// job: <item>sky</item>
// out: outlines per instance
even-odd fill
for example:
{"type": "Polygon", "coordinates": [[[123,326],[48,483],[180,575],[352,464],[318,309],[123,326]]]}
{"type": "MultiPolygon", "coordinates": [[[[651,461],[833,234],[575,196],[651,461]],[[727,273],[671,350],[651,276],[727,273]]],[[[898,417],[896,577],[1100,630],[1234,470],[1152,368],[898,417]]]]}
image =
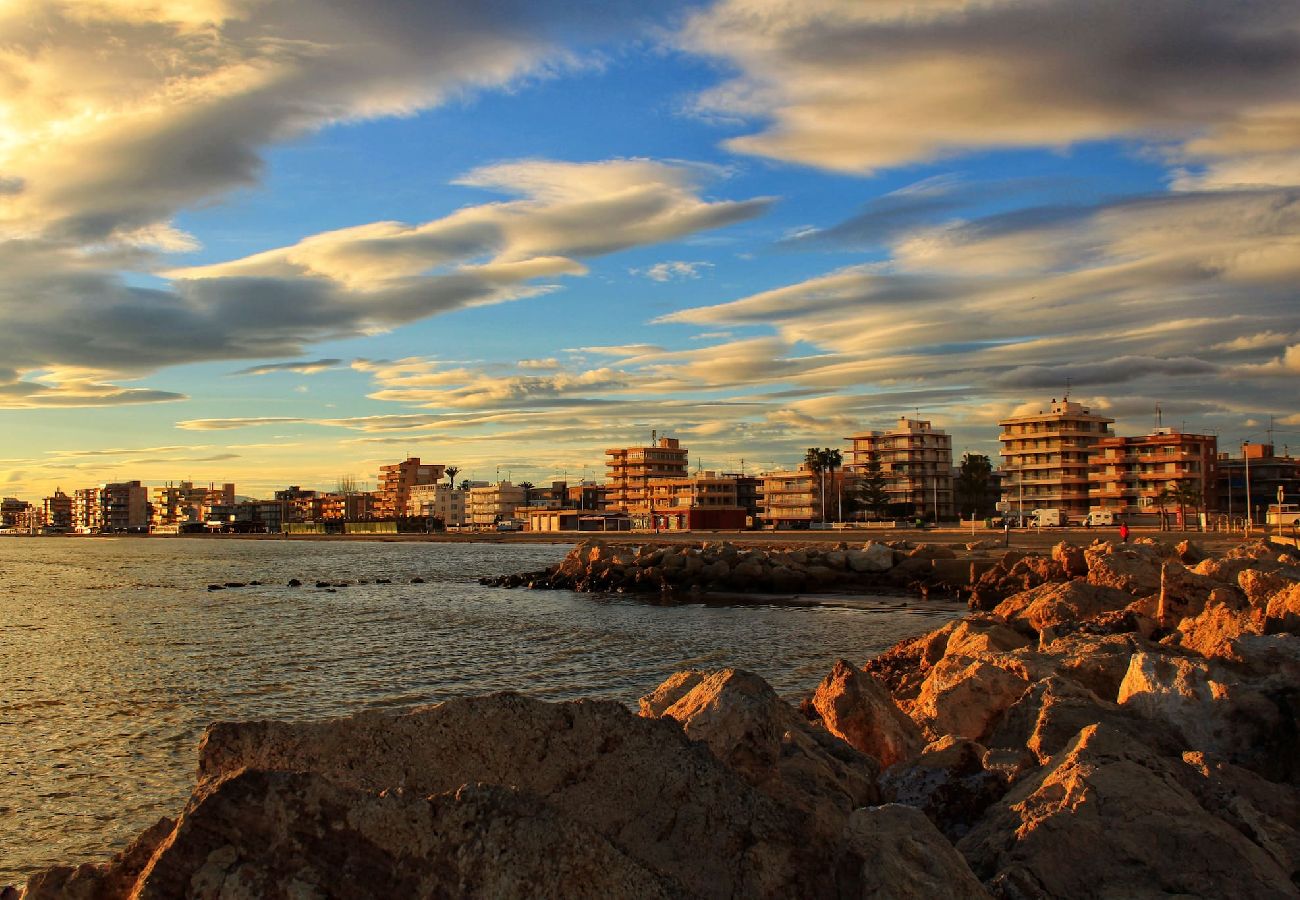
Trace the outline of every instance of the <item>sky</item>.
{"type": "Polygon", "coordinates": [[[603,477],[603,448],[648,444],[652,431],[681,439],[695,468],[758,471],[794,465],[808,446],[844,446],[846,436],[919,415],[952,434],[955,452],[997,453],[998,419],[1068,396],[1116,420],[1118,433],[1145,434],[1157,423],[1218,435],[1223,450],[1247,440],[1300,448],[1300,0],[728,0],[640,4],[605,0],[81,0],[0,0],[0,494],[30,498],[113,480],[235,482],[241,495],[264,496],[289,483],[329,490],[344,475],[372,485],[379,465],[412,455],[461,468],[461,478],[544,482],[603,477]]]}

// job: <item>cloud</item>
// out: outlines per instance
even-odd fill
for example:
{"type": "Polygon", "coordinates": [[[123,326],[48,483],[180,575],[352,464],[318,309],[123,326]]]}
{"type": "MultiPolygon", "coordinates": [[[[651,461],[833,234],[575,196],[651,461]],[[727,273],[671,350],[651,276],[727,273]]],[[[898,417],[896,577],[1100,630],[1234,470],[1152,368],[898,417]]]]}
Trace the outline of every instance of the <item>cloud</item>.
{"type": "Polygon", "coordinates": [[[634,275],[642,275],[651,280],[659,282],[666,282],[676,279],[698,279],[703,269],[711,268],[713,264],[708,262],[698,261],[693,262],[683,261],[664,261],[643,269],[630,268],[629,272],[634,275]]]}
{"type": "Polygon", "coordinates": [[[612,160],[592,164],[534,161],[476,169],[465,180],[514,194],[517,199],[471,206],[425,224],[374,223],[313,235],[293,245],[218,264],[173,270],[171,288],[146,288],[128,284],[105,264],[130,265],[136,251],[119,251],[108,261],[40,240],[0,243],[0,313],[10,325],[0,336],[0,357],[22,367],[75,366],[103,371],[139,373],[185,362],[300,355],[308,344],[388,329],[459,308],[533,296],[555,288],[548,279],[587,271],[578,257],[610,253],[640,244],[667,241],[750,218],[766,209],[767,200],[707,201],[698,196],[699,182],[713,170],[644,160],[612,160]]]}
{"type": "Polygon", "coordinates": [[[245,417],[243,418],[217,418],[184,420],[176,423],[176,427],[184,430],[205,431],[213,431],[272,425],[300,423],[306,421],[300,418],[284,417],[245,417]]]}
{"type": "Polygon", "coordinates": [[[1300,105],[1295,104],[1295,86],[1300,75],[1297,7],[1289,2],[1206,3],[1199,0],[1158,0],[1136,6],[1123,0],[1059,0],[1031,4],[1001,0],[976,4],[946,0],[865,3],[860,0],[722,0],[692,16],[678,38],[682,48],[722,59],[739,74],[697,98],[696,108],[704,114],[765,121],[762,130],[726,142],[735,151],[857,174],[984,149],[1067,146],[1087,141],[1129,136],[1169,144],[1187,161],[1257,160],[1250,177],[1269,183],[1296,184],[1300,169],[1289,155],[1300,149],[1300,105]]]}
{"type": "Polygon", "coordinates": [[[24,188],[0,214],[0,230],[101,240],[166,221],[178,209],[257,181],[262,171],[261,148],[334,123],[414,113],[482,89],[498,88],[577,64],[575,50],[622,27],[636,28],[635,15],[589,15],[604,4],[504,1],[470,4],[439,0],[417,3],[379,3],[345,0],[324,5],[306,0],[239,0],[226,3],[64,3],[18,0],[1,8],[0,120],[7,123],[5,142],[0,142],[0,174],[24,188]]]}
{"type": "Polygon", "coordinates": [[[78,408],[119,406],[179,401],[187,399],[186,395],[174,392],[117,385],[104,380],[104,374],[83,369],[29,371],[23,376],[12,370],[0,370],[0,409],[78,408]]]}
{"type": "Polygon", "coordinates": [[[339,367],[343,364],[343,360],[330,358],[311,361],[277,363],[254,366],[229,373],[233,376],[257,376],[285,372],[301,374],[314,374],[339,367]]]}

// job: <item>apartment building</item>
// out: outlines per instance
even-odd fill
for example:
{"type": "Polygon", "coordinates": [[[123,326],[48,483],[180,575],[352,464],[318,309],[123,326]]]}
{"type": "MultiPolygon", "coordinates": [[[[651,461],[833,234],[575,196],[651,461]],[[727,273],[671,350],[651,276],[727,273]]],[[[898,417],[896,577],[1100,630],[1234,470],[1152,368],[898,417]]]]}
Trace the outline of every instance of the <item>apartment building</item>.
{"type": "Polygon", "coordinates": [[[447,526],[459,527],[467,524],[469,520],[469,491],[451,487],[448,483],[439,481],[431,484],[416,485],[411,488],[406,512],[407,516],[419,518],[435,518],[440,520],[447,526]]]}
{"type": "Polygon", "coordinates": [[[681,478],[688,476],[688,451],[674,438],[652,436],[652,446],[606,449],[606,485],[605,508],[610,511],[624,512],[635,518],[649,519],[649,483],[658,479],[681,478]]]}
{"type": "Polygon", "coordinates": [[[1274,444],[1262,442],[1244,442],[1239,456],[1221,454],[1216,461],[1214,494],[1217,511],[1239,520],[1247,519],[1247,499],[1249,495],[1249,519],[1257,524],[1265,522],[1268,506],[1277,503],[1279,489],[1286,503],[1300,503],[1300,458],[1290,454],[1289,449],[1278,455],[1274,444]]]}
{"type": "Polygon", "coordinates": [[[13,497],[0,498],[0,527],[11,529],[17,529],[27,524],[28,511],[31,505],[27,502],[13,497]]]}
{"type": "Polygon", "coordinates": [[[832,507],[835,491],[843,490],[846,480],[844,469],[838,469],[833,473],[815,473],[804,463],[795,470],[782,470],[763,473],[763,495],[762,518],[765,526],[773,528],[807,528],[811,523],[825,521],[822,505],[823,482],[828,507],[832,507]]]}
{"type": "Polygon", "coordinates": [[[1110,427],[1114,419],[1092,413],[1088,408],[1074,401],[1053,399],[1046,409],[1032,414],[1010,417],[1000,422],[1002,500],[1012,512],[1028,511],[1035,508],[1058,508],[1073,519],[1086,516],[1090,504],[1089,476],[1092,448],[1102,439],[1113,436],[1110,427]]]}
{"type": "Polygon", "coordinates": [[[154,488],[150,520],[151,530],[173,530],[187,524],[196,524],[204,522],[210,510],[216,506],[230,506],[235,504],[235,483],[225,483],[219,487],[213,484],[196,486],[191,482],[184,481],[154,488]]]}
{"type": "Polygon", "coordinates": [[[891,514],[913,516],[932,521],[954,517],[952,469],[952,440],[949,434],[933,427],[932,421],[902,416],[894,427],[886,430],[863,432],[846,439],[851,442],[848,467],[851,476],[858,477],[866,471],[873,457],[879,462],[888,509],[891,514]]]}
{"type": "Polygon", "coordinates": [[[469,523],[475,526],[491,526],[503,520],[515,518],[516,512],[525,503],[525,489],[506,481],[491,485],[471,487],[469,491],[469,523]]]}
{"type": "Polygon", "coordinates": [[[99,533],[103,528],[102,494],[101,489],[97,487],[75,489],[73,495],[73,530],[78,533],[87,534],[99,533]]]}
{"type": "Polygon", "coordinates": [[[1133,437],[1111,435],[1098,440],[1091,449],[1089,495],[1092,508],[1124,515],[1153,512],[1161,507],[1160,496],[1163,492],[1172,492],[1184,484],[1194,486],[1203,509],[1212,506],[1216,480],[1217,438],[1212,435],[1184,433],[1172,427],[1159,427],[1148,435],[1133,437]]]}
{"type": "Polygon", "coordinates": [[[723,529],[729,530],[742,529],[746,526],[747,511],[739,503],[736,477],[707,471],[684,477],[651,479],[647,485],[648,508],[645,514],[635,513],[631,515],[634,527],[651,527],[657,530],[723,529]]]}
{"type": "Polygon", "coordinates": [[[425,464],[417,457],[411,457],[401,462],[381,467],[375,493],[374,517],[378,519],[395,519],[405,514],[410,498],[410,489],[418,485],[433,484],[442,478],[445,469],[443,465],[425,464]]]}
{"type": "Polygon", "coordinates": [[[73,499],[57,487],[55,493],[42,501],[42,524],[46,527],[61,530],[70,530],[73,522],[73,499]]]}
{"type": "Polygon", "coordinates": [[[101,512],[104,529],[111,532],[147,531],[149,526],[148,489],[137,480],[122,482],[105,484],[102,488],[101,512]]]}

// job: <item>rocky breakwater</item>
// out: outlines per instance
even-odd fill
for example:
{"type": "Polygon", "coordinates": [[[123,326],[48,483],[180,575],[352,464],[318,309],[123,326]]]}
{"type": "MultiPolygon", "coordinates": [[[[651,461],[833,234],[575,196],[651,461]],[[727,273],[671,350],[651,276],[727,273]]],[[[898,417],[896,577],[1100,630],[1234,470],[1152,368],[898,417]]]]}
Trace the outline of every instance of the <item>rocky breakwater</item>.
{"type": "MultiPolygon", "coordinates": [[[[637,593],[710,592],[777,594],[907,587],[925,594],[937,589],[955,597],[983,573],[1005,562],[1000,542],[990,541],[946,545],[906,541],[868,542],[864,544],[746,546],[727,542],[626,544],[602,540],[586,540],[574,547],[562,562],[545,570],[485,578],[480,583],[496,586],[637,593]]],[[[1012,554],[1017,561],[1024,554],[1012,554]]]]}
{"type": "MultiPolygon", "coordinates": [[[[840,660],[799,707],[783,701],[758,675],[733,669],[678,672],[641,700],[638,714],[612,702],[547,703],[511,693],[464,699],[398,714],[376,712],[320,723],[256,722],[212,725],[202,743],[195,793],[176,819],[163,819],[110,863],[51,869],[29,880],[23,897],[614,897],[1139,897],[1300,898],[1300,561],[1265,544],[1244,545],[1219,558],[1199,560],[1193,546],[1099,544],[1060,548],[1031,567],[1050,568],[1055,579],[1010,593],[994,605],[865,661],[840,660]]],[[[1008,587],[1014,563],[984,587],[1008,587]]]]}

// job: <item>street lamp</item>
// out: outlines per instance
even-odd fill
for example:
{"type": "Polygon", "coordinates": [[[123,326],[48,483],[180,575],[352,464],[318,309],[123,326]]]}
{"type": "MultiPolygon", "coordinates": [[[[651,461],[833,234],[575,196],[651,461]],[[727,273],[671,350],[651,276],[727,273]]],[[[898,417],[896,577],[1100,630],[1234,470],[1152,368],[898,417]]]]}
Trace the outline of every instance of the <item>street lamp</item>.
{"type": "Polygon", "coordinates": [[[1247,535],[1251,531],[1253,524],[1251,497],[1249,457],[1248,448],[1250,443],[1249,439],[1243,440],[1243,456],[1245,467],[1246,497],[1246,523],[1247,535]]]}

